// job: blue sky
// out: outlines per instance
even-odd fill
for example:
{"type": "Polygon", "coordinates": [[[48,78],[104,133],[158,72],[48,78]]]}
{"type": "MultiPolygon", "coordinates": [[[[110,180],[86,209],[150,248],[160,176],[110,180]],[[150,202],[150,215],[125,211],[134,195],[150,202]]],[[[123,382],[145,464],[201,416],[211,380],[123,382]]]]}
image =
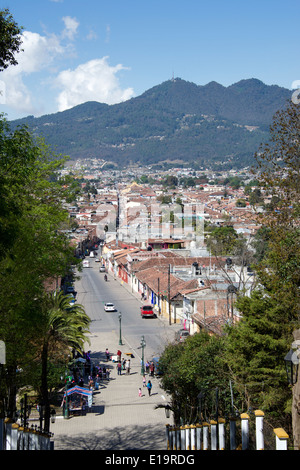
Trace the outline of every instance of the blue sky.
{"type": "Polygon", "coordinates": [[[0,9],[9,8],[16,22],[23,27],[23,52],[17,55],[18,64],[0,73],[0,88],[2,92],[0,99],[0,108],[10,120],[31,114],[38,116],[63,110],[91,100],[112,104],[129,99],[175,76],[200,85],[215,81],[227,86],[247,78],[257,78],[269,85],[274,84],[291,89],[293,82],[300,80],[298,46],[300,42],[299,13],[299,2],[294,0],[254,0],[247,2],[243,0],[104,0],[0,0],[0,9]]]}

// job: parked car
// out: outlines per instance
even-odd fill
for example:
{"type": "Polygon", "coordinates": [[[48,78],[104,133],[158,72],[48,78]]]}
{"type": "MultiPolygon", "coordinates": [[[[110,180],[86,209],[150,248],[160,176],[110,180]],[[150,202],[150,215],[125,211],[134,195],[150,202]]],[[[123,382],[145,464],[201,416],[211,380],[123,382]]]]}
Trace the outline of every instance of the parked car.
{"type": "Polygon", "coordinates": [[[83,262],[83,267],[89,268],[90,267],[90,263],[89,260],[84,259],[83,262]]]}
{"type": "Polygon", "coordinates": [[[142,318],[149,317],[154,317],[156,316],[153,310],[153,309],[152,305],[143,305],[140,309],[142,318]]]}
{"type": "Polygon", "coordinates": [[[101,265],[99,269],[99,272],[105,272],[106,270],[105,266],[103,265],[101,265]]]}
{"type": "Polygon", "coordinates": [[[104,309],[104,310],[108,312],[109,311],[115,311],[116,309],[113,303],[108,303],[110,302],[106,303],[105,302],[104,309]]]}
{"type": "Polygon", "coordinates": [[[190,335],[188,331],[184,329],[182,329],[178,331],[175,334],[175,339],[180,342],[182,342],[190,335]]]}

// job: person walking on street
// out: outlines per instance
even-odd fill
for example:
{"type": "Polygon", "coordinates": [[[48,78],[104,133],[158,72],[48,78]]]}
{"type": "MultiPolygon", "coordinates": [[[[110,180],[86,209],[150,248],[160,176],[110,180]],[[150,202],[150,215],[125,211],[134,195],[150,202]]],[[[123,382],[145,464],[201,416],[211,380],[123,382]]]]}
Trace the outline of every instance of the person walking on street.
{"type": "Polygon", "coordinates": [[[139,393],[139,397],[142,397],[142,391],[140,387],[138,393],[139,393]]]}
{"type": "Polygon", "coordinates": [[[109,351],[107,347],[105,352],[106,358],[107,363],[109,360],[109,351]]]}
{"type": "Polygon", "coordinates": [[[144,374],[143,376],[143,387],[147,386],[146,385],[146,379],[144,374]]]}
{"type": "Polygon", "coordinates": [[[117,367],[118,375],[122,375],[122,365],[120,360],[117,365],[117,367]]]}
{"type": "Polygon", "coordinates": [[[150,380],[149,380],[147,384],[148,394],[150,397],[151,395],[152,384],[150,380]]]}

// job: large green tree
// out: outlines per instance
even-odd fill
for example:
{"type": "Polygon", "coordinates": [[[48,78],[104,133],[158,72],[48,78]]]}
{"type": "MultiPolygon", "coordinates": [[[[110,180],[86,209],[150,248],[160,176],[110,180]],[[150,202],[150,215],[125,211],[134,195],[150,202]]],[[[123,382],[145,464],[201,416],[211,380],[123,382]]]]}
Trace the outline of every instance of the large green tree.
{"type": "Polygon", "coordinates": [[[176,424],[197,422],[200,418],[199,413],[199,394],[202,394],[202,417],[208,418],[215,415],[216,411],[216,405],[215,392],[217,387],[223,391],[227,390],[229,395],[229,380],[221,361],[223,353],[223,338],[211,336],[204,332],[189,337],[182,343],[176,343],[168,345],[161,357],[159,361],[159,368],[162,374],[162,387],[171,397],[171,406],[176,424]]]}
{"type": "Polygon", "coordinates": [[[12,133],[7,123],[2,119],[0,125],[0,212],[1,231],[0,254],[0,339],[5,342],[7,353],[6,375],[3,383],[2,397],[6,397],[4,407],[9,414],[15,414],[15,403],[17,390],[22,383],[22,375],[16,371],[27,371],[27,365],[35,353],[33,345],[36,340],[37,331],[36,326],[40,320],[40,302],[44,295],[45,288],[50,285],[52,289],[57,287],[60,277],[64,276],[69,265],[76,262],[73,251],[64,233],[60,230],[61,224],[68,220],[68,214],[61,204],[69,191],[56,180],[51,178],[52,174],[64,165],[64,159],[56,157],[44,143],[36,141],[23,126],[12,133]]]}
{"type": "Polygon", "coordinates": [[[259,288],[252,293],[251,297],[239,298],[236,305],[242,315],[242,319],[228,331],[227,361],[242,394],[246,389],[249,402],[266,410],[287,426],[291,425],[290,392],[287,386],[284,368],[284,358],[293,340],[293,331],[299,328],[300,314],[300,232],[299,228],[300,164],[300,107],[291,102],[286,109],[276,114],[272,125],[270,142],[262,147],[257,156],[260,186],[276,200],[276,206],[261,215],[260,220],[262,227],[261,232],[267,245],[260,255],[256,268],[259,288]]]}
{"type": "Polygon", "coordinates": [[[287,406],[290,397],[286,384],[286,376],[283,359],[288,345],[288,339],[292,329],[288,312],[282,304],[278,303],[275,297],[264,289],[253,291],[250,297],[239,297],[236,303],[236,307],[243,316],[239,322],[227,328],[226,344],[224,357],[231,374],[231,378],[239,392],[245,411],[251,408],[262,409],[268,413],[268,417],[273,416],[284,428],[289,419],[286,414],[287,406]]]}

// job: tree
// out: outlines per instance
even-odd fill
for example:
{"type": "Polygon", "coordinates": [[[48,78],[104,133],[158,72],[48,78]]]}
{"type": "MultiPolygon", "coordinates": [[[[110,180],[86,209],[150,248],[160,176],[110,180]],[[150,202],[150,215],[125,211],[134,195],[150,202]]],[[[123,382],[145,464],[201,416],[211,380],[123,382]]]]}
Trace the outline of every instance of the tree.
{"type": "Polygon", "coordinates": [[[76,304],[70,307],[70,297],[60,292],[55,292],[45,296],[42,318],[38,329],[39,331],[38,342],[41,348],[40,355],[41,367],[42,365],[40,392],[42,401],[45,407],[45,430],[49,432],[50,416],[50,411],[48,378],[49,360],[55,363],[59,350],[60,354],[64,351],[68,357],[72,348],[83,353],[84,342],[89,342],[87,335],[90,321],[82,305],[76,304]]]}
{"type": "Polygon", "coordinates": [[[209,236],[206,242],[209,250],[211,251],[212,255],[218,256],[219,255],[232,255],[237,245],[238,238],[238,234],[232,226],[223,226],[221,227],[214,227],[211,231],[209,236]]]}
{"type": "Polygon", "coordinates": [[[243,317],[239,322],[226,328],[225,361],[231,372],[231,376],[240,395],[245,410],[251,408],[258,408],[268,412],[268,416],[281,421],[282,427],[286,426],[288,420],[285,412],[289,398],[289,394],[285,385],[286,381],[286,376],[283,366],[283,360],[292,328],[289,315],[284,306],[278,303],[275,297],[264,289],[252,291],[251,297],[240,296],[235,305],[243,317]]]}
{"type": "Polygon", "coordinates": [[[159,369],[162,374],[162,387],[171,397],[171,407],[173,411],[175,423],[178,425],[182,421],[185,423],[192,423],[199,420],[199,405],[198,396],[201,391],[205,397],[205,412],[206,416],[215,414],[215,400],[214,393],[217,386],[223,390],[228,387],[228,383],[225,369],[220,367],[220,359],[222,355],[223,347],[223,342],[222,338],[210,336],[204,332],[189,337],[182,343],[177,343],[168,345],[161,356],[159,362],[159,369]]]}
{"type": "Polygon", "coordinates": [[[260,183],[276,201],[276,208],[263,213],[260,220],[262,225],[270,229],[270,235],[267,255],[258,267],[263,284],[269,287],[277,297],[279,302],[286,302],[286,306],[290,311],[290,315],[294,322],[299,317],[300,291],[299,293],[300,279],[299,267],[300,263],[300,232],[299,228],[300,200],[300,111],[299,106],[291,102],[286,109],[276,114],[271,129],[271,136],[270,143],[264,146],[256,157],[260,174],[260,183]]]}
{"type": "Polygon", "coordinates": [[[59,278],[64,276],[69,265],[77,262],[74,256],[74,251],[64,233],[60,231],[60,226],[68,220],[68,213],[62,206],[62,202],[69,191],[54,180],[49,177],[64,164],[64,160],[55,158],[50,149],[41,142],[37,143],[23,126],[12,133],[5,120],[0,120],[0,220],[1,224],[0,261],[0,338],[6,343],[7,359],[5,381],[2,392],[7,413],[10,417],[14,416],[17,390],[23,383],[28,367],[36,353],[35,349],[37,330],[36,326],[40,321],[40,302],[44,295],[45,286],[53,281],[57,284],[59,278]],[[17,373],[21,369],[25,374],[17,373]]]}
{"type": "Polygon", "coordinates": [[[22,28],[20,28],[14,20],[8,9],[0,10],[0,72],[7,68],[10,65],[16,65],[17,61],[14,55],[20,51],[20,47],[22,42],[21,35],[22,28]]]}
{"type": "Polygon", "coordinates": [[[299,213],[300,178],[299,139],[300,132],[299,107],[291,102],[286,109],[276,114],[272,125],[270,142],[262,147],[256,158],[260,174],[259,179],[260,187],[276,198],[276,209],[264,212],[260,217],[262,227],[259,237],[264,243],[264,248],[255,267],[260,286],[248,297],[239,297],[236,304],[237,309],[241,312],[242,318],[237,324],[230,327],[226,344],[226,360],[232,372],[235,382],[243,395],[247,389],[248,402],[269,411],[272,415],[289,426],[291,418],[290,402],[291,398],[286,382],[283,360],[293,340],[293,331],[299,328],[300,246],[299,213]]]}

